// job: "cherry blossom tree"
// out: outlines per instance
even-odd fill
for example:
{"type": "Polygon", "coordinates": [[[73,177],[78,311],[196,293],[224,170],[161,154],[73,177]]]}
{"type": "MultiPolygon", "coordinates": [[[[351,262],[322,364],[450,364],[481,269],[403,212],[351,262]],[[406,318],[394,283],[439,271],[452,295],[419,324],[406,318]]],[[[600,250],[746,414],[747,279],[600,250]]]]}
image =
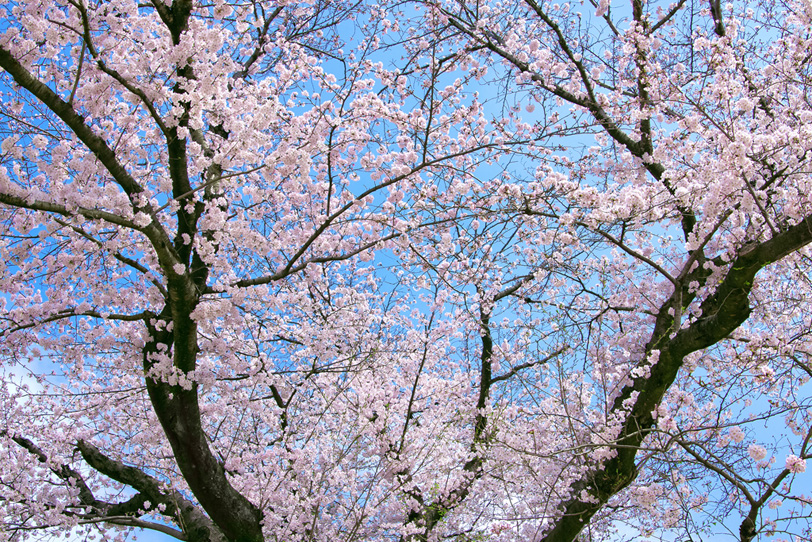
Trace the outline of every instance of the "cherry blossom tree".
{"type": "Polygon", "coordinates": [[[329,540],[581,541],[635,539],[809,539],[806,461],[812,457],[810,330],[812,213],[811,3],[798,2],[535,2],[246,2],[32,0],[4,3],[0,40],[2,109],[0,162],[1,280],[5,310],[0,326],[0,540],[18,540],[85,531],[123,540],[137,527],[188,541],[329,540]]]}
{"type": "MultiPolygon", "coordinates": [[[[729,521],[731,537],[744,541],[784,530],[798,516],[795,534],[808,539],[808,498],[791,490],[792,478],[809,455],[810,431],[808,381],[811,369],[805,353],[809,227],[809,44],[812,7],[808,2],[725,4],[717,2],[542,3],[529,0],[517,4],[433,3],[426,7],[444,29],[443,43],[481,75],[502,84],[508,117],[543,145],[528,163],[536,175],[501,208],[525,217],[538,217],[544,236],[535,247],[564,244],[545,257],[543,287],[527,285],[523,300],[545,315],[560,309],[562,323],[548,327],[574,348],[572,355],[560,358],[543,389],[554,396],[570,429],[562,447],[561,427],[554,427],[539,444],[537,430],[531,425],[524,436],[500,434],[491,446],[545,458],[523,477],[503,479],[525,498],[500,502],[503,517],[535,515],[542,520],[526,538],[554,541],[603,536],[627,517],[646,536],[664,527],[702,531],[697,522],[729,521]],[[779,454],[754,444],[756,422],[782,416],[788,435],[780,440],[786,461],[771,469],[779,454]],[[781,500],[800,503],[797,508],[770,516],[763,510],[781,508],[781,500]]],[[[552,410],[535,399],[532,417],[524,408],[519,419],[548,425],[552,410]]]]}

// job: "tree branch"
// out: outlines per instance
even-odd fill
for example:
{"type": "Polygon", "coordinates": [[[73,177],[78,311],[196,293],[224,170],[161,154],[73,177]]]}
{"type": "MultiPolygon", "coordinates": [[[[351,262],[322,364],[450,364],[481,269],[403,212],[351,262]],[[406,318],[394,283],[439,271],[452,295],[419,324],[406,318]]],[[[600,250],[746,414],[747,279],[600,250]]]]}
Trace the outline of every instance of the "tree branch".
{"type": "MultiPolygon", "coordinates": [[[[76,446],[83,458],[91,467],[108,477],[136,489],[140,493],[132,499],[141,499],[148,500],[155,505],[162,504],[166,506],[165,515],[170,517],[175,516],[190,542],[225,542],[226,538],[209,517],[204,514],[178,491],[166,489],[163,483],[159,480],[134,467],[129,466],[105,456],[98,448],[85,441],[79,441],[76,446]]],[[[128,509],[127,503],[122,503],[116,511],[124,511],[128,509]]]]}

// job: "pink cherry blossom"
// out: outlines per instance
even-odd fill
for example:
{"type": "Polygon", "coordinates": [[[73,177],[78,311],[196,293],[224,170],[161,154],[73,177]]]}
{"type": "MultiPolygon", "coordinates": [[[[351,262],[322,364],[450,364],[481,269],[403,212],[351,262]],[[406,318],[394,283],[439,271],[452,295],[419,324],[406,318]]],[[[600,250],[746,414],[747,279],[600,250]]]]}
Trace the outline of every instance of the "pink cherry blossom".
{"type": "Polygon", "coordinates": [[[806,468],[806,461],[795,455],[789,455],[786,459],[785,463],[786,469],[793,473],[801,473],[805,472],[806,468]]]}
{"type": "Polygon", "coordinates": [[[767,450],[762,446],[754,444],[748,445],[748,453],[752,459],[756,461],[760,461],[764,459],[767,454],[767,450]]]}
{"type": "Polygon", "coordinates": [[[810,514],[802,479],[810,447],[812,319],[812,86],[809,0],[678,2],[347,1],[17,0],[0,7],[0,542],[64,536],[125,540],[142,528],[181,540],[353,542],[651,540],[753,540],[774,531],[805,540],[810,514]]]}

